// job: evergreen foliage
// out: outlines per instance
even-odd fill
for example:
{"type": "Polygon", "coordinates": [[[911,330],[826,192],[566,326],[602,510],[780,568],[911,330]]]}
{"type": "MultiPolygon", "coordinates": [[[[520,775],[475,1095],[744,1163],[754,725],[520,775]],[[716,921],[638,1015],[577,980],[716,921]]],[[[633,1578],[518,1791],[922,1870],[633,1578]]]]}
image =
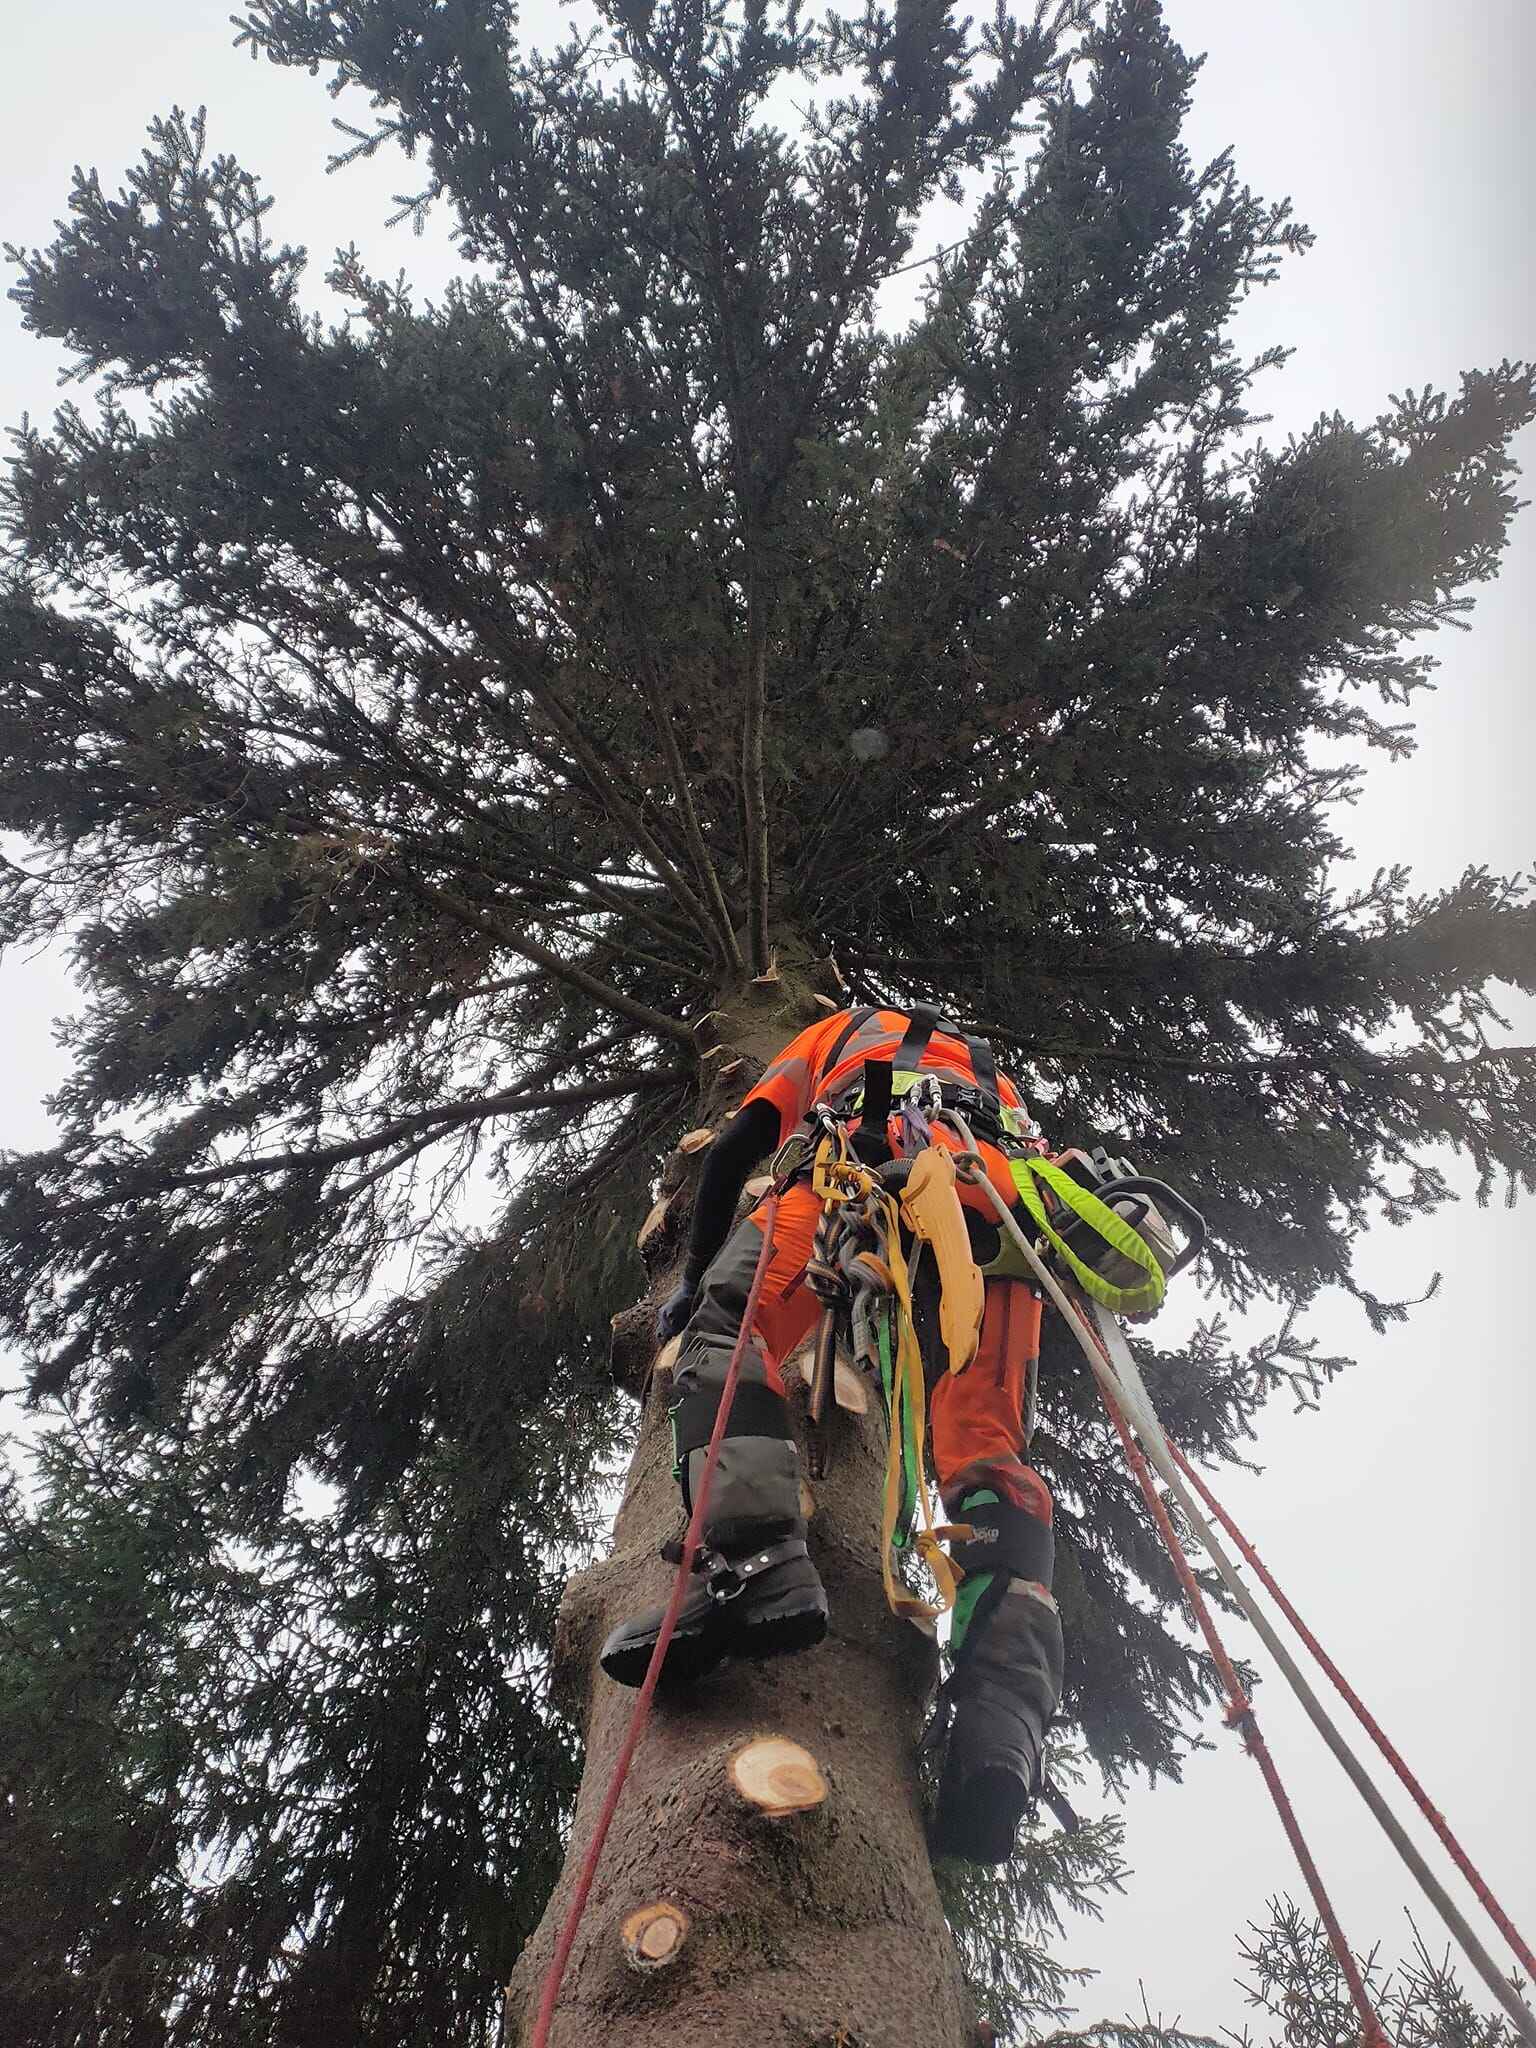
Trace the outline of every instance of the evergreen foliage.
{"type": "MultiPolygon", "coordinates": [[[[269,240],[261,187],[191,116],[167,116],[120,194],[82,173],[53,246],[15,257],[28,327],[68,347],[95,400],[20,431],[2,502],[0,824],[21,839],[0,880],[0,945],[69,941],[84,994],[52,1148],[0,1164],[0,1318],[55,1426],[6,1496],[0,1542],[1,1991],[39,2043],[216,2044],[489,2039],[497,1987],[556,1870],[576,1748],[544,1694],[553,1610],[566,1566],[592,1542],[629,1419],[607,1368],[608,1322],[642,1284],[631,1242],[659,1156],[708,1093],[696,1020],[768,969],[835,954],[858,998],[937,999],[987,1033],[1063,1139],[1103,1133],[1197,1192],[1214,1225],[1209,1278],[1229,1303],[1277,1302],[1284,1335],[1242,1354],[1216,1322],[1147,1365],[1171,1426],[1196,1456],[1232,1459],[1276,1386],[1315,1396],[1341,1362],[1311,1356],[1288,1318],[1325,1285],[1354,1290],[1357,1233],[1446,1199],[1445,1146],[1509,1189],[1536,1183],[1536,1053],[1503,1042],[1496,986],[1536,984],[1527,890],[1481,869],[1427,897],[1400,870],[1342,889],[1340,819],[1371,751],[1397,757],[1434,664],[1413,636],[1458,622],[1496,565],[1515,503],[1507,442],[1534,412],[1531,370],[1507,363],[1269,447],[1252,406],[1260,373],[1227,339],[1229,315],[1308,235],[1178,138],[1195,73],[1150,0],[1059,0],[973,28],[930,0],[807,24],[794,5],[609,1],[553,55],[523,49],[507,0],[256,0],[240,29],[253,51],[369,96],[350,155],[398,142],[425,167],[413,206],[451,208],[466,273],[437,306],[337,255],[338,325],[312,311],[302,253],[269,240]],[[925,249],[936,199],[964,223],[901,320],[885,285],[925,249]]],[[[1175,1772],[1212,1676],[1177,1621],[1177,1591],[1075,1365],[1047,1356],[1039,1461],[1057,1490],[1071,1713],[1105,1773],[1175,1772]]]]}
{"type": "MultiPolygon", "coordinates": [[[[1265,2017],[1259,2031],[1279,2048],[1344,2048],[1359,2037],[1359,2023],[1325,1932],[1285,1897],[1271,1901],[1269,1922],[1251,1927],[1239,1950],[1248,1979],[1241,1984],[1250,2005],[1265,2017]]],[[[1481,2013],[1469,1998],[1446,1948],[1436,1957],[1413,1922],[1412,1954],[1393,1967],[1383,1967],[1378,1950],[1359,1959],[1368,1991],[1388,2038],[1402,2048],[1513,2048],[1518,2036],[1504,2015],[1481,2013]]],[[[1247,2048],[1249,2033],[1237,2047],[1247,2048]]]]}

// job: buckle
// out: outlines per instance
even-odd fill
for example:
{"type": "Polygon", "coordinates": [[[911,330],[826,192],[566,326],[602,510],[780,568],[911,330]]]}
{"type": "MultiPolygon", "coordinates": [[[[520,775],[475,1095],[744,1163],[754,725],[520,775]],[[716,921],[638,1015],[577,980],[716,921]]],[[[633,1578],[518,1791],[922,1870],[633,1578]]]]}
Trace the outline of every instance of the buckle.
{"type": "Polygon", "coordinates": [[[722,1603],[735,1599],[744,1591],[749,1580],[791,1558],[807,1554],[803,1537],[791,1536],[774,1540],[733,1561],[717,1550],[701,1547],[696,1557],[694,1570],[703,1578],[706,1590],[711,1598],[722,1603]]]}
{"type": "Polygon", "coordinates": [[[703,1578],[706,1592],[713,1601],[725,1603],[739,1596],[744,1588],[745,1581],[726,1557],[720,1552],[700,1549],[695,1568],[703,1578]]]}

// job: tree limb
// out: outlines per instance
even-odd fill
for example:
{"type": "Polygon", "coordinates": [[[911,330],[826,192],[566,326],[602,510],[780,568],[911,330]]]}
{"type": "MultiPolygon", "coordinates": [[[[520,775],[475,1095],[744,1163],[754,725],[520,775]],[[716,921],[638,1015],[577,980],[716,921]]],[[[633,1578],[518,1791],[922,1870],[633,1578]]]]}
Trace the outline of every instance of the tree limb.
{"type": "MultiPolygon", "coordinates": [[[[326,1147],[262,1155],[175,1177],[169,1184],[183,1190],[231,1179],[295,1170],[316,1170],[363,1157],[430,1127],[433,1137],[464,1124],[496,1116],[554,1108],[577,1108],[668,1087],[688,1078],[682,1069],[655,1069],[628,1073],[572,1089],[510,1090],[399,1119],[366,1137],[326,1147]]],[[[420,1148],[413,1145],[403,1157],[420,1148]]]]}

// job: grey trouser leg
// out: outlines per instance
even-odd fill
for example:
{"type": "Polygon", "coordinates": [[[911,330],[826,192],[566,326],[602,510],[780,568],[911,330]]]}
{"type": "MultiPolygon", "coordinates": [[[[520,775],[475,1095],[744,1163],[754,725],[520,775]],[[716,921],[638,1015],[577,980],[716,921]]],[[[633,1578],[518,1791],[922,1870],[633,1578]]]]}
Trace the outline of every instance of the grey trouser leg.
{"type": "MultiPolygon", "coordinates": [[[[783,1397],[771,1389],[761,1341],[754,1332],[749,1338],[711,1492],[707,1522],[714,1539],[729,1542],[735,1524],[798,1523],[801,1511],[797,1454],[783,1397]]],[[[705,1273],[697,1306],[684,1334],[672,1410],[677,1466],[686,1505],[691,1506],[762,1245],[762,1231],[743,1218],[705,1273]]],[[[749,1544],[759,1538],[749,1532],[743,1539],[749,1544]]]]}

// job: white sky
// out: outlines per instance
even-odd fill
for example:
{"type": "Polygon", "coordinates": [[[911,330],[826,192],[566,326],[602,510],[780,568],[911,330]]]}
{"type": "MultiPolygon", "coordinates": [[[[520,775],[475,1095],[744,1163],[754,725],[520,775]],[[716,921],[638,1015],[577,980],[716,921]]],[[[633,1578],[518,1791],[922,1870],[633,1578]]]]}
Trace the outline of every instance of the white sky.
{"type": "MultiPolygon", "coordinates": [[[[1531,1790],[1532,1599],[1526,1571],[1536,1527],[1528,1474],[1536,1413],[1526,1312],[1533,1212],[1463,1206],[1435,1221],[1377,1233],[1363,1264],[1377,1291],[1416,1294],[1432,1268],[1445,1271],[1442,1293],[1402,1331],[1377,1340],[1350,1304],[1326,1304],[1309,1326],[1325,1348],[1361,1359],[1316,1417],[1272,1416],[1262,1436],[1263,1477],[1225,1479],[1222,1493],[1448,1815],[1528,1939],[1536,1935],[1536,1801],[1531,1790]]],[[[1290,192],[1319,244],[1244,314],[1242,338],[1253,351],[1278,340],[1300,351],[1269,389],[1277,436],[1335,408],[1364,422],[1395,393],[1536,348],[1528,221],[1534,186],[1528,85],[1536,72],[1536,16],[1522,0],[1275,0],[1167,0],[1170,22],[1187,47],[1209,52],[1188,136],[1199,157],[1235,143],[1241,175],[1268,197],[1290,192]]],[[[211,142],[233,151],[276,193],[275,231],[324,257],[354,238],[375,270],[404,269],[428,296],[453,272],[444,240],[381,227],[401,174],[382,164],[325,177],[332,110],[319,82],[234,55],[224,0],[143,0],[129,11],[101,0],[23,12],[12,2],[0,85],[0,235],[29,244],[47,241],[75,162],[98,165],[110,188],[141,148],[146,120],[172,103],[209,105],[211,142]]],[[[1203,2026],[1242,2023],[1234,1937],[1273,1892],[1299,1886],[1253,1767],[1214,1723],[1215,1752],[1197,1759],[1184,1786],[1134,1796],[1127,1813],[1134,1880],[1101,1929],[1085,1929],[1070,1951],[1103,1971],[1084,2012],[1152,2009],[1203,2026]]],[[[1352,824],[1362,867],[1409,860],[1424,888],[1449,882],[1468,861],[1510,870],[1530,866],[1533,740],[1526,596],[1536,564],[1536,519],[1524,515],[1501,583],[1480,599],[1471,635],[1442,635],[1440,694],[1419,716],[1420,752],[1408,766],[1380,769],[1352,824]]],[[[1355,1943],[1407,1949],[1406,1904],[1428,1933],[1431,1919],[1311,1733],[1269,1683],[1259,1710],[1355,1943]]],[[[62,1072],[48,1023],[69,1001],[61,968],[45,962],[5,966],[0,1055],[12,1079],[0,1116],[0,1143],[21,1148],[46,1136],[41,1097],[62,1072]]],[[[24,336],[10,304],[0,310],[0,421],[50,412],[57,360],[24,336]]],[[[547,37],[556,9],[534,0],[529,32],[547,37]]]]}

